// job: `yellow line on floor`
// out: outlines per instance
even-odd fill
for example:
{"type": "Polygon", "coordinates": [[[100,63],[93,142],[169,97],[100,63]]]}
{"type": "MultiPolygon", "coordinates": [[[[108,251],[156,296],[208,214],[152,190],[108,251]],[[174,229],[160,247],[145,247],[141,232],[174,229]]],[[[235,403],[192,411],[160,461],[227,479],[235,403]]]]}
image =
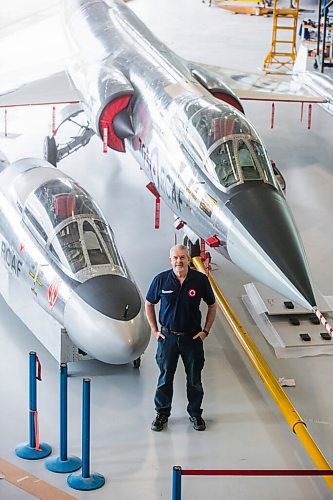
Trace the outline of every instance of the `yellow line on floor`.
{"type": "MultiPolygon", "coordinates": [[[[298,437],[318,469],[324,469],[331,470],[331,467],[309,433],[303,420],[294,407],[286,394],[279,384],[269,366],[247,332],[241,324],[231,307],[214,280],[210,274],[209,279],[211,284],[218,304],[223,314],[248,357],[275,401],[287,422],[293,431],[298,437]]],[[[192,260],[196,268],[200,271],[204,273],[206,272],[205,266],[199,257],[194,257],[192,260]]],[[[333,478],[325,475],[324,479],[333,492],[333,478]]]]}
{"type": "Polygon", "coordinates": [[[28,472],[0,458],[0,472],[4,477],[4,479],[18,488],[42,500],[63,500],[76,499],[77,497],[72,496],[57,488],[41,480],[37,477],[32,475],[28,472]]]}

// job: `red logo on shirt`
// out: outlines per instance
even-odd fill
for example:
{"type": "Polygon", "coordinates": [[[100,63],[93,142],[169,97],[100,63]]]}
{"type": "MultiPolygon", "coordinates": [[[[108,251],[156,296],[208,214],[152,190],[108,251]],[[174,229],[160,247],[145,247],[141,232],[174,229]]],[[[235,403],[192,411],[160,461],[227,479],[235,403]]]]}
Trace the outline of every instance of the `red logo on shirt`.
{"type": "Polygon", "coordinates": [[[194,289],[190,289],[188,292],[188,295],[191,297],[195,297],[196,295],[196,291],[194,289]]]}

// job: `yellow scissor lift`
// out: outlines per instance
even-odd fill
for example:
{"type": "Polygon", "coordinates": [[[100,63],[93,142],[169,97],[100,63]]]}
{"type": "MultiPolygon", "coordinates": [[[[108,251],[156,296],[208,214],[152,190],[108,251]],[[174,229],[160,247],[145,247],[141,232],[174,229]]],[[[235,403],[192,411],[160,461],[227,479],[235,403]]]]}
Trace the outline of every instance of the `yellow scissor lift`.
{"type": "Polygon", "coordinates": [[[278,8],[277,6],[278,0],[274,0],[273,17],[273,26],[271,50],[266,57],[264,63],[264,71],[267,73],[285,73],[289,70],[291,70],[297,56],[296,48],[297,26],[299,11],[299,0],[293,0],[294,3],[291,2],[292,8],[278,8]]]}

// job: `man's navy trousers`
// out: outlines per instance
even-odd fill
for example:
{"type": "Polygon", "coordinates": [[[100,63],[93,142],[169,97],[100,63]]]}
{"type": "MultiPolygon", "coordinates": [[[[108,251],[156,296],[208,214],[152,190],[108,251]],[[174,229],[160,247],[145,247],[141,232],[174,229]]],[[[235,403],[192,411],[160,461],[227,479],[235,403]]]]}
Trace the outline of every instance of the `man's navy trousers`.
{"type": "Polygon", "coordinates": [[[188,403],[187,410],[190,416],[200,416],[202,412],[201,406],[204,393],[201,378],[201,372],[203,368],[205,359],[204,356],[203,341],[199,338],[195,339],[190,335],[186,335],[178,336],[167,331],[167,329],[162,328],[162,332],[166,339],[159,337],[157,350],[156,359],[160,372],[155,397],[155,408],[157,413],[170,416],[173,391],[173,382],[179,356],[181,356],[184,365],[187,378],[187,395],[188,403]]]}

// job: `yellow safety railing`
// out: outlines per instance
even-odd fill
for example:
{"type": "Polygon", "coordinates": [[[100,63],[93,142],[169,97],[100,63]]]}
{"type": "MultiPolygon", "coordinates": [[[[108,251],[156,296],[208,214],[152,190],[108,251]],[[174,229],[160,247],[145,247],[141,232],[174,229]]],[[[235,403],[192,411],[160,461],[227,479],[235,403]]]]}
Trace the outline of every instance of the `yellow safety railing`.
{"type": "MultiPolygon", "coordinates": [[[[330,465],[316,444],[308,431],[305,423],[294,407],[286,394],[279,384],[267,363],[247,332],[239,321],[236,315],[214,280],[209,274],[209,280],[211,284],[218,304],[223,314],[248,357],[275,401],[287,422],[293,431],[298,437],[318,469],[323,469],[332,470],[330,465]]],[[[192,260],[196,268],[205,274],[206,270],[200,257],[194,257],[192,260]]],[[[333,491],[333,477],[325,476],[324,478],[330,489],[333,491]]]]}

